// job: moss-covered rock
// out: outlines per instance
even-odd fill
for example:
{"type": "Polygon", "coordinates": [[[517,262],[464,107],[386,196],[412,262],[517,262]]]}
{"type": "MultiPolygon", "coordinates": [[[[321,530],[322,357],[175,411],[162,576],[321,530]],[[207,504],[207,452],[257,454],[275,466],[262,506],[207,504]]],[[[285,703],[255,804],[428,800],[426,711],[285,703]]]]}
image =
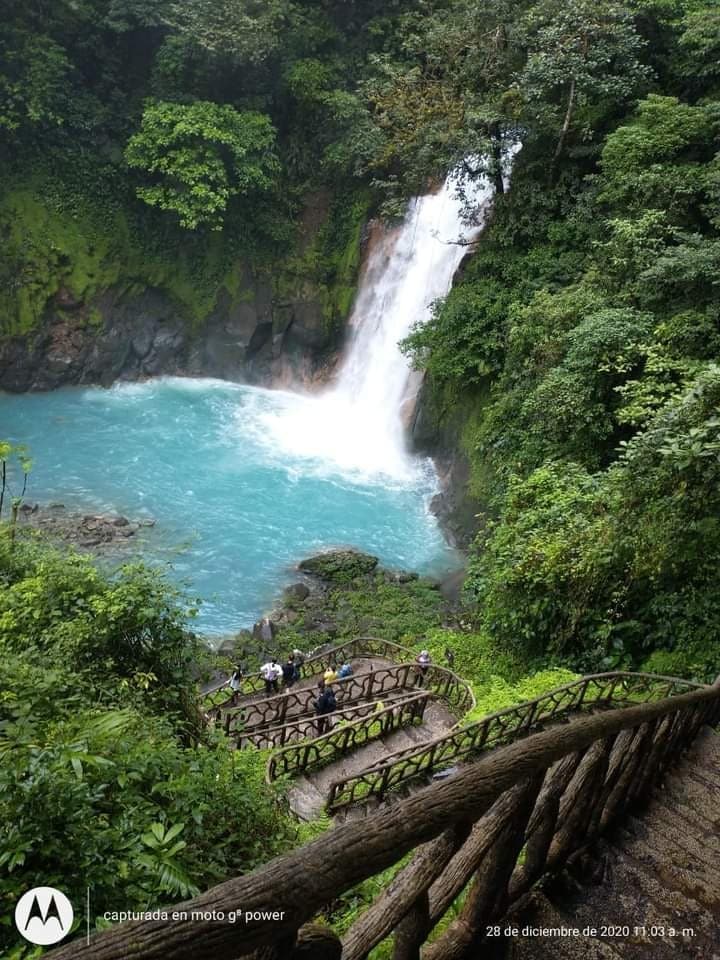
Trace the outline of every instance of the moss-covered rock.
{"type": "Polygon", "coordinates": [[[376,568],[379,561],[377,557],[352,549],[339,549],[329,551],[307,558],[300,562],[299,569],[306,573],[317,577],[325,581],[336,583],[347,583],[359,577],[372,573],[376,568]]]}

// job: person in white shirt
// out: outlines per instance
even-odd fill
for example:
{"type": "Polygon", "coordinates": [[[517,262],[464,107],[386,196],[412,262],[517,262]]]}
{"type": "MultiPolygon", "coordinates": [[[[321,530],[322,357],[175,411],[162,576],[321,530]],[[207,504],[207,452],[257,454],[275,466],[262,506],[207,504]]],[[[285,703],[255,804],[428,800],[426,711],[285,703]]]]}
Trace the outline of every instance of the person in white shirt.
{"type": "Polygon", "coordinates": [[[229,681],[229,685],[232,691],[232,703],[233,705],[237,704],[244,676],[243,668],[241,664],[238,664],[229,681]]]}
{"type": "Polygon", "coordinates": [[[431,663],[431,658],[429,652],[423,649],[416,659],[416,663],[418,664],[419,674],[418,672],[417,686],[422,687],[427,673],[428,668],[431,663]]]}
{"type": "Polygon", "coordinates": [[[265,683],[265,692],[267,696],[278,693],[278,682],[283,673],[282,668],[275,658],[271,658],[271,660],[263,665],[260,670],[261,675],[265,683]]]}

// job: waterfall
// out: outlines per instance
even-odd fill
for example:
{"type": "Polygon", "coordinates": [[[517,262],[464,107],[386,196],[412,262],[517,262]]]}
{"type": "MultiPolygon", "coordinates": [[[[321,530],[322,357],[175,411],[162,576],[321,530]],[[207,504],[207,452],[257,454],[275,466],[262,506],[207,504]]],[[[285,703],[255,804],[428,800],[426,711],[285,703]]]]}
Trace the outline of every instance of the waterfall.
{"type": "MultiPolygon", "coordinates": [[[[461,219],[462,202],[456,195],[456,183],[449,177],[439,191],[411,201],[402,226],[383,231],[372,243],[349,322],[350,336],[334,384],[318,395],[284,394],[283,401],[272,410],[259,414],[260,439],[280,452],[312,461],[324,472],[340,472],[366,480],[374,478],[406,482],[417,475],[418,463],[407,451],[402,407],[412,390],[413,371],[398,345],[415,324],[429,319],[432,302],[448,292],[455,272],[466,250],[465,243],[479,233],[482,224],[466,227],[461,219]]],[[[494,194],[491,186],[478,187],[472,200],[482,214],[494,194]]]]}

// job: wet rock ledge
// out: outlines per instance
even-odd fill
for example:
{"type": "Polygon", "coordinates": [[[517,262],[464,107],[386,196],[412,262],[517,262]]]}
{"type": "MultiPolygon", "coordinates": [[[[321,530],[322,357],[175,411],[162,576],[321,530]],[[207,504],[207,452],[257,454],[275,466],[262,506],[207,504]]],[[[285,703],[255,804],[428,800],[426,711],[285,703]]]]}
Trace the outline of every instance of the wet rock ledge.
{"type": "Polygon", "coordinates": [[[141,529],[153,527],[156,522],[152,519],[131,520],[121,515],[113,514],[91,514],[74,511],[59,503],[44,505],[24,503],[20,508],[18,514],[18,523],[21,528],[37,530],[54,540],[63,542],[84,550],[100,551],[116,548],[130,544],[141,529]]]}

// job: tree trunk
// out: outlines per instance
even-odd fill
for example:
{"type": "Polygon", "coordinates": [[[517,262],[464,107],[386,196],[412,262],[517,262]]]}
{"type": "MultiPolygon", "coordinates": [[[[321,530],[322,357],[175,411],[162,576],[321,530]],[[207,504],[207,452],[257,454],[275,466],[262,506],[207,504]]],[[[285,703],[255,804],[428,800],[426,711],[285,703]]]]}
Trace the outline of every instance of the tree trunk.
{"type": "Polygon", "coordinates": [[[429,907],[428,893],[426,889],[417,900],[413,906],[400,923],[395,932],[393,960],[420,960],[420,949],[425,941],[430,930],[429,907]]]}
{"type": "Polygon", "coordinates": [[[575,92],[576,88],[574,77],[570,85],[568,101],[566,112],[560,135],[553,158],[553,166],[557,163],[561,155],[571,122],[575,104],[575,92]]]}

